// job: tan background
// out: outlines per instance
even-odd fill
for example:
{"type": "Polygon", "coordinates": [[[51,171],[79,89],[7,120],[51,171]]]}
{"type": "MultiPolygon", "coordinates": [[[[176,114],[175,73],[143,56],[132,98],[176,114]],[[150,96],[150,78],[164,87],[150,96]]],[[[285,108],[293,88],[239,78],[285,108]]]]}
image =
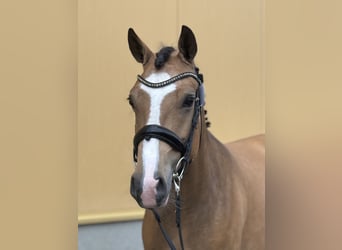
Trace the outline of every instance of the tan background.
{"type": "MultiPolygon", "coordinates": [[[[305,204],[300,217],[284,216],[276,211],[269,210],[278,199],[267,198],[268,209],[267,216],[268,225],[267,240],[270,244],[273,231],[280,239],[285,236],[274,225],[280,217],[289,222],[289,232],[297,233],[297,238],[290,238],[275,246],[271,244],[270,249],[289,249],[289,242],[298,246],[290,249],[340,249],[340,228],[333,223],[339,223],[341,208],[326,202],[340,201],[341,159],[340,155],[342,142],[341,136],[342,30],[341,1],[283,0],[268,1],[264,4],[250,1],[222,2],[204,1],[171,4],[167,2],[155,1],[148,4],[105,1],[104,6],[97,2],[61,0],[0,1],[0,198],[0,249],[77,249],[77,194],[90,190],[87,200],[96,204],[94,197],[99,190],[112,202],[118,188],[105,183],[93,169],[99,171],[104,167],[97,164],[94,168],[85,157],[96,159],[91,152],[102,152],[102,148],[93,148],[89,140],[89,154],[80,146],[80,188],[77,181],[77,144],[85,140],[85,126],[89,126],[89,131],[94,131],[93,126],[79,123],[79,142],[77,138],[77,91],[79,94],[79,122],[85,119],[85,97],[102,93],[90,92],[87,88],[86,80],[102,88],[105,82],[94,82],[102,75],[113,78],[112,86],[122,104],[121,108],[110,109],[106,117],[115,116],[117,122],[112,127],[132,126],[133,115],[128,108],[125,99],[130,84],[140,69],[128,52],[125,38],[128,25],[134,27],[143,39],[153,48],[159,48],[158,39],[175,44],[181,23],[186,23],[196,31],[200,49],[197,62],[205,74],[210,119],[213,123],[213,130],[223,141],[255,132],[245,128],[250,125],[239,121],[249,117],[242,108],[240,119],[222,115],[228,112],[236,112],[239,102],[249,103],[248,99],[235,98],[234,92],[218,93],[222,98],[216,98],[219,84],[226,85],[238,92],[239,85],[229,79],[253,79],[252,84],[260,84],[239,64],[253,65],[260,60],[260,65],[255,67],[261,86],[266,83],[267,163],[274,162],[285,169],[290,167],[294,177],[300,170],[303,177],[313,165],[304,162],[308,160],[320,165],[317,177],[325,176],[327,182],[339,184],[322,198],[322,193],[311,191],[317,203],[305,204]],[[313,229],[322,229],[328,238],[319,245],[317,240],[322,239],[322,234],[308,234],[306,230],[295,231],[303,225],[309,225],[313,229]],[[312,215],[307,224],[300,220],[302,215],[308,214],[306,209],[320,207],[324,213],[312,215]],[[103,65],[96,68],[97,74],[91,81],[84,76],[87,64],[103,65]],[[81,179],[85,172],[89,165],[87,176],[93,174],[87,189],[81,179]],[[103,58],[109,61],[120,57],[121,67],[105,63],[103,58]],[[215,42],[227,45],[223,51],[217,51],[215,42]],[[255,48],[260,46],[260,55],[253,49],[248,50],[247,43],[255,48]],[[79,90],[77,90],[77,65],[79,61],[79,90]],[[220,68],[214,67],[222,59],[226,63],[220,68]],[[303,240],[317,246],[303,247],[303,240]],[[125,118],[118,118],[114,112],[123,112],[125,118]],[[327,242],[337,243],[335,248],[328,248],[327,242]],[[195,8],[203,8],[208,11],[197,13],[195,8]],[[326,159],[336,161],[337,165],[328,164],[326,159]],[[214,81],[217,75],[221,75],[222,81],[214,81]],[[230,129],[219,130],[221,124],[230,129]],[[98,52],[104,46],[109,51],[98,52]],[[118,43],[123,50],[114,49],[118,43]],[[80,61],[87,56],[93,60],[80,61]],[[98,51],[93,51],[96,40],[98,51]],[[331,240],[330,236],[336,236],[336,241],[331,240]],[[326,205],[331,209],[325,213],[326,205]],[[298,158],[299,151],[303,159],[298,158]],[[291,161],[298,163],[291,166],[291,161]]],[[[128,181],[130,169],[132,129],[126,128],[120,139],[110,139],[114,145],[107,156],[118,157],[128,162],[120,167],[116,158],[106,166],[128,172],[114,171],[113,177],[121,176],[124,184],[120,196],[128,198],[128,181]],[[118,142],[126,144],[125,155],[115,154],[118,142]]],[[[82,210],[92,215],[114,211],[117,215],[123,211],[107,206],[105,210],[96,209],[85,211],[85,201],[82,210]]],[[[290,189],[294,185],[290,180],[284,188],[289,198],[296,192],[290,189]]],[[[264,129],[263,120],[258,118],[251,124],[262,122],[259,128],[264,129]]],[[[319,192],[321,182],[316,181],[312,185],[319,192]]],[[[96,101],[87,103],[89,110],[94,109],[96,101]]],[[[136,204],[132,204],[123,210],[134,211],[136,204]]],[[[266,177],[271,182],[271,172],[268,168],[266,177]]],[[[308,183],[305,178],[299,178],[303,186],[308,183]]],[[[287,202],[293,205],[305,198],[287,202]]],[[[272,191],[272,186],[267,185],[267,195],[272,191]]],[[[89,113],[89,120],[93,119],[94,115],[89,113]]]]}
{"type": "Polygon", "coordinates": [[[34,0],[30,1],[1,1],[0,6],[0,224],[0,249],[16,250],[21,249],[58,250],[77,249],[77,88],[77,2],[68,0],[53,0],[47,1],[34,0]]]}
{"type": "Polygon", "coordinates": [[[128,50],[127,39],[127,29],[133,27],[142,40],[155,52],[163,45],[177,45],[181,25],[185,24],[192,28],[196,36],[199,49],[196,61],[204,75],[209,119],[212,123],[211,131],[223,141],[231,140],[259,133],[264,131],[264,98],[262,30],[263,14],[261,1],[216,1],[214,5],[212,1],[126,1],[122,2],[86,0],[79,3],[79,41],[78,94],[79,196],[79,223],[86,223],[137,218],[141,217],[142,212],[129,193],[130,176],[133,170],[132,155],[132,140],[134,133],[134,116],[126,100],[129,91],[142,69],[135,61],[128,50]]]}

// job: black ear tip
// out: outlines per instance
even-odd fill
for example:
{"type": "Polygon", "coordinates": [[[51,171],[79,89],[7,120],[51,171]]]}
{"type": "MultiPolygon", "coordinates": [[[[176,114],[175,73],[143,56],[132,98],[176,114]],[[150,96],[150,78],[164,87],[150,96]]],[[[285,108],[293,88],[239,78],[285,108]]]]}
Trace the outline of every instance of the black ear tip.
{"type": "Polygon", "coordinates": [[[192,34],[192,31],[188,26],[184,25],[182,25],[182,30],[181,28],[182,32],[191,32],[192,34]]]}
{"type": "Polygon", "coordinates": [[[188,37],[194,40],[196,40],[195,36],[193,32],[188,26],[184,25],[182,25],[181,34],[181,36],[188,37]]]}
{"type": "Polygon", "coordinates": [[[128,30],[128,36],[134,35],[135,33],[133,29],[133,28],[130,27],[128,30]]]}

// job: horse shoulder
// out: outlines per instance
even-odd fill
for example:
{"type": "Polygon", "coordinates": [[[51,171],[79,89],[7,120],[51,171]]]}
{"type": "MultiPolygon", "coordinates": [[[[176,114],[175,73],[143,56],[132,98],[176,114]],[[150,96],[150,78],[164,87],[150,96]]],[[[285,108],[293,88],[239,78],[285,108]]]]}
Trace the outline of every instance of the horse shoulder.
{"type": "MultiPolygon", "coordinates": [[[[250,193],[260,192],[264,189],[265,183],[265,154],[264,139],[264,135],[257,135],[232,142],[225,145],[230,153],[233,160],[235,172],[244,184],[246,190],[250,193]]],[[[254,194],[257,196],[259,194],[254,194]]]]}
{"type": "Polygon", "coordinates": [[[246,221],[244,224],[241,249],[264,249],[264,240],[263,236],[265,228],[265,158],[264,135],[257,135],[225,144],[233,160],[234,166],[232,166],[234,170],[234,176],[239,179],[238,182],[242,186],[240,189],[240,195],[244,196],[243,198],[246,202],[246,221]]]}

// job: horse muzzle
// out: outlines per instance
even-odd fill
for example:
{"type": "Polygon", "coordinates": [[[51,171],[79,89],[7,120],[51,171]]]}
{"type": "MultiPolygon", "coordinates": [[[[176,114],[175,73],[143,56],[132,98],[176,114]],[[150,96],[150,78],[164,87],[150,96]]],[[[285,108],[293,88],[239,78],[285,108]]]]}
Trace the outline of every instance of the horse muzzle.
{"type": "Polygon", "coordinates": [[[155,176],[154,178],[147,179],[143,179],[141,174],[134,173],[131,178],[130,192],[133,197],[142,208],[153,208],[165,206],[167,204],[169,196],[170,188],[171,185],[167,185],[165,178],[159,176],[155,176]]]}

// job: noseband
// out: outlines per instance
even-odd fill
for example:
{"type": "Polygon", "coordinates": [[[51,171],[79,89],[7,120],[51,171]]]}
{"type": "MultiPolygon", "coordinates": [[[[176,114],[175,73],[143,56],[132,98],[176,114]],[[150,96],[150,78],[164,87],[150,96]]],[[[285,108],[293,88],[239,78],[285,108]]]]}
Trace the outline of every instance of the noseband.
{"type": "MultiPolygon", "coordinates": [[[[164,127],[155,124],[147,125],[140,129],[136,134],[133,141],[134,148],[133,149],[133,158],[135,163],[137,163],[138,151],[138,145],[143,140],[149,140],[152,138],[158,139],[170,145],[176,151],[180,152],[181,156],[176,166],[173,174],[173,178],[176,194],[176,225],[177,225],[181,249],[184,249],[184,246],[181,228],[181,217],[180,188],[181,181],[186,167],[190,164],[191,160],[190,158],[194,132],[196,128],[201,110],[205,103],[204,98],[203,75],[199,74],[199,70],[196,66],[196,74],[191,72],[185,72],[175,76],[165,81],[154,83],[148,81],[139,75],[137,77],[140,82],[145,85],[152,88],[160,88],[188,77],[194,78],[198,84],[198,87],[196,93],[194,108],[190,131],[187,139],[184,143],[179,137],[179,136],[172,131],[164,127]]],[[[172,241],[162,225],[160,217],[158,213],[155,209],[151,209],[159,225],[161,231],[171,250],[175,250],[176,249],[172,241]]]]}
{"type": "Polygon", "coordinates": [[[202,74],[198,74],[198,69],[196,68],[196,74],[191,72],[185,72],[175,76],[165,81],[154,83],[148,81],[139,75],[137,77],[140,82],[145,85],[152,88],[160,88],[188,77],[192,77],[198,83],[198,87],[196,93],[193,116],[190,131],[187,139],[184,143],[179,137],[179,136],[172,131],[164,127],[154,124],[145,126],[138,131],[135,136],[133,142],[133,158],[135,163],[137,162],[138,150],[138,146],[140,142],[144,139],[148,141],[152,138],[155,138],[164,142],[170,145],[176,151],[180,152],[181,157],[175,169],[174,178],[178,179],[178,183],[182,177],[185,168],[191,161],[190,157],[192,145],[194,131],[197,125],[201,109],[204,104],[204,99],[203,78],[202,74]]]}

